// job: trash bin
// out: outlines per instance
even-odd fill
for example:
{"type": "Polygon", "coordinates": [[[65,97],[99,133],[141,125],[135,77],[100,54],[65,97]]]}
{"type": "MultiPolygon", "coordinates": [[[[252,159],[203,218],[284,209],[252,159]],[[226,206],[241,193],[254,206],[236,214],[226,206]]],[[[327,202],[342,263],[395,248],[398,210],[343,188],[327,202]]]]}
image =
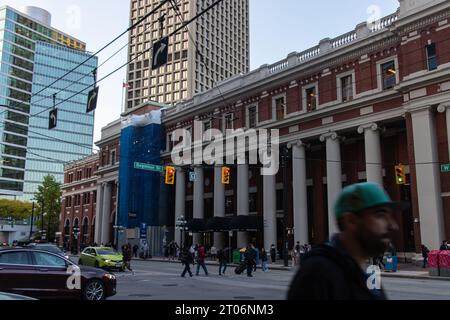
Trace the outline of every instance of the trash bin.
{"type": "Polygon", "coordinates": [[[450,277],[450,251],[440,251],[439,256],[439,262],[440,276],[443,277],[450,277]]]}
{"type": "Polygon", "coordinates": [[[240,264],[241,260],[241,254],[239,250],[234,250],[233,253],[233,257],[232,262],[235,264],[240,264]]]}
{"type": "Polygon", "coordinates": [[[440,276],[440,272],[439,259],[440,251],[436,250],[435,250],[428,252],[428,258],[429,272],[430,276],[440,276]]]}
{"type": "Polygon", "coordinates": [[[398,257],[396,256],[387,256],[385,268],[385,271],[390,272],[397,272],[398,264],[398,257]]]}

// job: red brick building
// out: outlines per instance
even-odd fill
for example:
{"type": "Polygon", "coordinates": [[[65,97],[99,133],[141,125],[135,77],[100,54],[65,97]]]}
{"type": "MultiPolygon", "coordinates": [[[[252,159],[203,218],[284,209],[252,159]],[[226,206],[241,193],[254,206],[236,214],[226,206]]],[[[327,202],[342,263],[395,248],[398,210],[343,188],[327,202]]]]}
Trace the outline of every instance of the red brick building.
{"type": "Polygon", "coordinates": [[[97,178],[96,174],[99,167],[99,158],[97,153],[80,160],[69,163],[64,167],[64,183],[62,189],[61,216],[60,219],[60,229],[62,233],[61,242],[66,248],[70,248],[72,245],[91,244],[94,240],[96,202],[97,196],[97,178]],[[74,227],[78,227],[80,231],[79,237],[75,237],[73,230],[74,227]]]}
{"type": "MultiPolygon", "coordinates": [[[[201,94],[164,112],[162,120],[169,140],[174,130],[183,128],[192,131],[195,120],[203,122],[203,129],[280,129],[280,146],[289,148],[290,152],[287,168],[288,181],[283,182],[283,169],[274,177],[260,175],[258,167],[244,165],[233,166],[232,184],[225,188],[220,184],[220,167],[202,165],[194,168],[198,176],[194,183],[189,183],[184,171],[179,170],[174,191],[176,200],[175,221],[181,216],[208,220],[213,217],[257,216],[264,220],[264,232],[238,233],[233,236],[233,245],[243,246],[249,239],[267,248],[274,242],[281,249],[282,232],[289,232],[291,246],[296,240],[305,243],[320,243],[337,230],[332,208],[336,196],[345,185],[368,180],[382,184],[393,199],[410,202],[412,208],[397,218],[401,228],[395,239],[395,244],[400,251],[419,252],[422,243],[435,250],[444,238],[450,237],[450,173],[441,172],[440,165],[449,163],[450,125],[450,2],[441,0],[401,0],[398,12],[383,18],[375,24],[361,23],[353,31],[333,39],[324,39],[315,47],[300,53],[290,53],[286,59],[220,83],[218,87],[201,94]],[[406,185],[396,185],[394,169],[397,164],[405,164],[408,181],[406,185]],[[287,231],[283,226],[283,190],[288,190],[287,217],[287,231]]],[[[224,246],[226,234],[216,234],[209,241],[219,247],[224,246]]],[[[166,152],[162,154],[167,164],[171,162],[172,144],[168,142],[166,152]]]]}

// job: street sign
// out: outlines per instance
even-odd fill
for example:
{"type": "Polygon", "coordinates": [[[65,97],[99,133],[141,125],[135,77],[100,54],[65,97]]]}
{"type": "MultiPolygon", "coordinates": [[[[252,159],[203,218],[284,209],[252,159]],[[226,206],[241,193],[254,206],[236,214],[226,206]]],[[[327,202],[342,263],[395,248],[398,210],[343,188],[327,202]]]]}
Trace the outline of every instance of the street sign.
{"type": "Polygon", "coordinates": [[[190,183],[191,182],[195,182],[196,180],[196,173],[194,171],[190,171],[189,174],[190,183]]]}
{"type": "Polygon", "coordinates": [[[168,60],[168,37],[165,37],[157,42],[153,45],[152,66],[152,70],[158,69],[160,67],[166,64],[168,60]]]}
{"type": "Polygon", "coordinates": [[[444,173],[450,172],[450,164],[445,164],[447,165],[441,165],[441,172],[444,173]]]}
{"type": "Polygon", "coordinates": [[[141,223],[140,228],[140,239],[147,239],[147,224],[145,223],[141,223]]]}
{"type": "Polygon", "coordinates": [[[134,162],[134,168],[136,169],[149,171],[158,172],[164,172],[165,168],[164,166],[155,165],[143,163],[138,162],[134,162]]]}
{"type": "Polygon", "coordinates": [[[58,109],[54,109],[50,111],[49,118],[49,130],[56,128],[57,124],[58,109]]]}
{"type": "Polygon", "coordinates": [[[87,106],[86,113],[89,113],[95,110],[97,106],[97,101],[99,89],[99,87],[96,87],[96,88],[90,91],[88,95],[88,101],[87,106]]]}

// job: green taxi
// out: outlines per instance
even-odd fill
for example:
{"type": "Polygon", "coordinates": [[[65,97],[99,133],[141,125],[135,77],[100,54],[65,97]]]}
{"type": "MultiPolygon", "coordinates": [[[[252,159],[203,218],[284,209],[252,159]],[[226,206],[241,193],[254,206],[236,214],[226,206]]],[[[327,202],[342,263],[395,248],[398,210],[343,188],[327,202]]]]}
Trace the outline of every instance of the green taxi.
{"type": "Polygon", "coordinates": [[[83,250],[80,256],[78,264],[88,266],[105,269],[116,269],[120,271],[125,271],[125,266],[122,255],[113,249],[108,247],[88,247],[83,250]]]}

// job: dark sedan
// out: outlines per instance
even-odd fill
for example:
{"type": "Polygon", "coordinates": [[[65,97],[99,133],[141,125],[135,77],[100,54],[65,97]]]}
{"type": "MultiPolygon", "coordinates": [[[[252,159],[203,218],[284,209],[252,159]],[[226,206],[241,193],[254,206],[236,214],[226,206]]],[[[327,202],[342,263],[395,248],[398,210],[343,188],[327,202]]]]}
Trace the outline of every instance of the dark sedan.
{"type": "Polygon", "coordinates": [[[0,251],[0,292],[4,292],[23,295],[39,299],[71,299],[102,300],[107,298],[116,294],[116,279],[114,275],[103,270],[95,268],[85,267],[79,267],[71,261],[59,255],[46,251],[34,249],[5,249],[0,251]]]}

